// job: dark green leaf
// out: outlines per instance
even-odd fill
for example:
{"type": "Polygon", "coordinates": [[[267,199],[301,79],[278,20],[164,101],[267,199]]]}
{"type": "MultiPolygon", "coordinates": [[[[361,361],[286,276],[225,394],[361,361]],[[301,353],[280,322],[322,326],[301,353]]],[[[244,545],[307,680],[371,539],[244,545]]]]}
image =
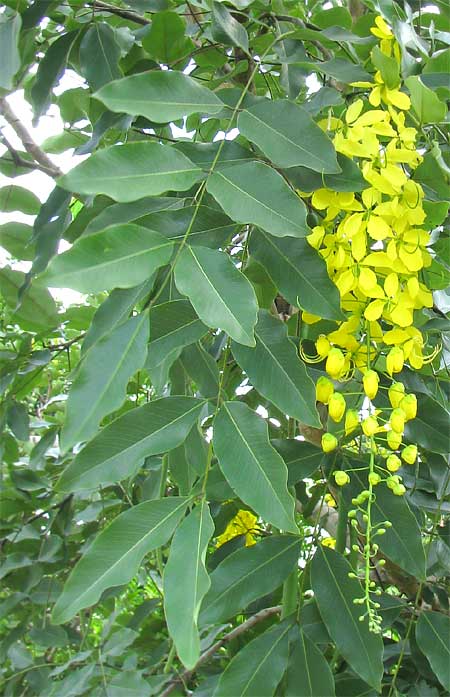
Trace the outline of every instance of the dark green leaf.
{"type": "Polygon", "coordinates": [[[170,190],[174,191],[187,190],[202,177],[202,172],[181,153],[174,148],[154,142],[137,142],[109,147],[97,152],[59,179],[59,183],[63,188],[83,194],[105,194],[120,202],[130,202],[146,196],[159,195],[170,190]]]}
{"type": "Polygon", "coordinates": [[[188,499],[179,497],[173,497],[160,500],[148,501],[127,510],[114,519],[97,537],[92,545],[74,567],[53,610],[52,619],[54,623],[61,624],[72,618],[80,610],[97,602],[104,590],[127,583],[136,573],[144,556],[167,542],[184,513],[188,499]]]}
{"type": "Polygon", "coordinates": [[[20,66],[19,37],[22,21],[19,13],[6,11],[0,15],[0,63],[1,67],[0,76],[0,89],[7,90],[11,90],[14,85],[14,77],[20,66]]]}
{"type": "Polygon", "coordinates": [[[221,211],[207,206],[201,206],[197,208],[193,206],[188,206],[175,210],[167,210],[146,215],[138,220],[139,224],[154,230],[171,239],[175,243],[181,242],[184,238],[187,230],[191,227],[188,238],[189,245],[199,245],[213,248],[222,247],[237,229],[237,225],[221,211]],[[194,223],[191,222],[194,217],[194,223]]]}
{"type": "Polygon", "coordinates": [[[98,340],[86,355],[77,372],[76,377],[69,391],[66,410],[66,415],[60,438],[60,446],[63,453],[78,442],[89,440],[96,432],[103,417],[120,407],[126,397],[126,388],[129,380],[143,365],[146,357],[149,332],[148,313],[143,313],[129,319],[98,340]]]}
{"type": "Polygon", "coordinates": [[[305,237],[309,232],[306,222],[306,210],[302,201],[288,186],[281,175],[270,167],[260,162],[249,162],[238,165],[234,165],[213,173],[208,179],[207,188],[228,215],[237,222],[258,225],[271,234],[280,237],[305,237]]]}
{"type": "Polygon", "coordinates": [[[30,242],[33,230],[32,226],[17,222],[9,222],[0,226],[0,245],[8,252],[17,259],[30,261],[35,256],[30,242]]]}
{"type": "Polygon", "coordinates": [[[248,376],[250,381],[258,391],[282,411],[290,416],[311,426],[319,428],[320,424],[315,406],[315,387],[296,351],[295,347],[288,337],[286,326],[267,311],[260,310],[255,331],[256,347],[252,348],[233,343],[232,350],[235,358],[248,376]]]}
{"type": "Polygon", "coordinates": [[[450,691],[450,618],[442,613],[425,611],[421,613],[419,619],[416,630],[416,639],[420,649],[424,653],[428,660],[439,681],[445,689],[450,691]]]}
{"type": "Polygon", "coordinates": [[[253,230],[250,240],[249,247],[250,252],[266,269],[281,293],[290,303],[320,317],[328,319],[342,319],[339,291],[328,276],[325,263],[311,246],[305,240],[283,239],[276,239],[263,230],[253,230]]]}
{"type": "Polygon", "coordinates": [[[88,234],[102,230],[114,224],[134,222],[140,219],[138,224],[144,224],[145,216],[158,211],[167,211],[174,208],[179,208],[182,204],[182,200],[172,197],[151,197],[141,199],[137,201],[128,203],[118,203],[110,205],[105,208],[94,218],[89,222],[84,233],[88,234]]]}
{"type": "Polygon", "coordinates": [[[316,697],[320,695],[324,697],[334,697],[334,680],[328,663],[321,652],[302,630],[297,630],[290,635],[291,648],[287,676],[286,697],[316,697]]]}
{"type": "Polygon", "coordinates": [[[367,618],[360,623],[361,606],[353,604],[354,599],[362,596],[362,588],[358,580],[349,578],[348,575],[353,569],[343,556],[332,550],[319,545],[313,560],[311,570],[312,586],[320,613],[337,648],[356,673],[375,689],[380,690],[383,671],[382,657],[383,643],[380,636],[369,631],[367,618]]]}
{"type": "Polygon", "coordinates": [[[243,403],[237,402],[226,402],[222,406],[214,422],[214,449],[223,472],[230,485],[239,497],[267,521],[276,527],[289,532],[298,532],[294,517],[294,501],[287,488],[287,469],[283,460],[269,443],[267,425],[256,413],[243,403]]]}
{"type": "Polygon", "coordinates": [[[245,29],[232,15],[224,4],[213,0],[212,7],[212,20],[211,33],[214,40],[220,43],[240,47],[243,51],[248,52],[248,37],[245,29]]]}
{"type": "Polygon", "coordinates": [[[150,340],[148,361],[146,365],[149,370],[161,363],[170,352],[195,342],[207,332],[207,328],[199,319],[188,300],[180,299],[157,305],[150,309],[150,340]]]}
{"type": "Polygon", "coordinates": [[[435,401],[429,397],[418,395],[418,410],[416,418],[407,423],[405,429],[405,434],[408,440],[417,443],[421,446],[430,450],[436,453],[447,454],[449,445],[448,434],[449,415],[446,410],[435,401]]]}
{"type": "Polygon", "coordinates": [[[163,63],[168,65],[185,57],[192,50],[193,46],[192,41],[185,36],[186,25],[183,19],[179,15],[174,12],[157,12],[153,18],[152,25],[150,30],[143,40],[143,46],[153,58],[163,63]]]}
{"type": "Polygon", "coordinates": [[[418,117],[421,124],[428,123],[438,123],[444,120],[447,113],[447,109],[445,103],[440,100],[434,91],[424,85],[419,76],[412,75],[406,78],[405,83],[411,95],[411,104],[418,117]]]}
{"type": "Polygon", "coordinates": [[[167,452],[181,444],[198,418],[204,402],[198,399],[180,396],[158,399],[126,413],[104,428],[74,459],[64,471],[58,483],[58,489],[66,490],[88,489],[115,482],[130,476],[145,457],[167,452]]]}
{"type": "Polygon", "coordinates": [[[81,42],[79,55],[81,74],[84,76],[92,90],[97,90],[106,84],[121,77],[122,73],[119,66],[119,61],[121,52],[113,30],[107,22],[96,22],[88,29],[81,42]]]}
{"type": "Polygon", "coordinates": [[[234,656],[221,676],[213,697],[229,697],[233,696],[246,697],[272,697],[286,669],[288,658],[289,645],[288,640],[290,626],[286,622],[274,626],[250,642],[234,656]]]}
{"type": "Polygon", "coordinates": [[[276,165],[280,167],[287,167],[304,166],[321,173],[335,173],[340,171],[334,148],[331,141],[314,122],[308,112],[300,106],[286,100],[280,100],[274,101],[264,100],[249,109],[242,111],[239,116],[238,123],[239,130],[243,135],[256,144],[269,159],[276,165]]]}
{"type": "Polygon", "coordinates": [[[304,167],[294,167],[284,170],[284,174],[295,187],[305,192],[310,192],[325,187],[336,191],[355,192],[360,191],[367,188],[368,184],[364,179],[358,166],[354,161],[338,153],[337,160],[342,170],[340,174],[325,174],[323,176],[304,167]]]}
{"type": "Polygon", "coordinates": [[[217,396],[219,385],[219,371],[215,360],[198,342],[183,349],[180,359],[186,372],[195,383],[201,395],[207,398],[213,398],[217,396]]]}
{"type": "Polygon", "coordinates": [[[133,224],[119,224],[93,234],[79,238],[72,248],[54,258],[44,276],[45,280],[49,286],[70,288],[87,293],[93,293],[117,287],[124,288],[133,287],[149,278],[154,271],[167,263],[170,259],[173,245],[171,241],[157,233],[133,224]]]}
{"type": "Polygon", "coordinates": [[[16,437],[20,440],[27,441],[29,437],[29,418],[28,411],[25,405],[21,403],[12,402],[7,409],[7,424],[16,437]]]}
{"type": "Polygon", "coordinates": [[[236,268],[231,259],[226,253],[199,246],[191,247],[186,245],[182,251],[175,266],[175,282],[179,291],[188,296],[195,310],[202,321],[209,326],[215,328],[220,327],[238,342],[250,346],[254,346],[253,328],[256,323],[257,303],[253,288],[244,275],[236,268]]]}
{"type": "Polygon", "coordinates": [[[300,553],[299,540],[295,537],[288,535],[275,535],[263,539],[254,546],[239,549],[228,556],[217,566],[211,575],[211,586],[203,601],[199,621],[203,625],[220,623],[227,620],[256,600],[267,595],[277,589],[296,565],[300,553]]]}
{"type": "Polygon", "coordinates": [[[8,185],[0,188],[0,211],[5,212],[10,212],[19,211],[24,214],[33,215],[37,214],[41,205],[40,201],[35,194],[31,191],[22,187],[14,185],[8,185]]]}
{"type": "Polygon", "coordinates": [[[31,287],[22,298],[20,306],[18,308],[19,292],[25,281],[25,274],[19,271],[12,270],[8,267],[5,267],[0,270],[0,290],[6,303],[13,312],[12,317],[16,319],[24,328],[28,328],[40,330],[54,328],[58,323],[58,315],[56,305],[51,295],[46,288],[42,287],[37,283],[33,283],[31,287]]]}
{"type": "Polygon", "coordinates": [[[57,38],[46,51],[44,56],[39,63],[34,83],[31,89],[31,97],[33,105],[34,117],[34,122],[38,121],[39,117],[47,111],[52,99],[52,90],[57,85],[65,70],[68,57],[72,47],[78,35],[78,31],[72,31],[57,38]]]}
{"type": "Polygon", "coordinates": [[[200,655],[200,641],[197,621],[201,603],[210,586],[210,580],[205,567],[205,559],[207,547],[214,530],[214,526],[207,503],[203,500],[184,520],[175,533],[164,574],[164,587],[165,613],[170,634],[174,641],[179,658],[188,669],[193,668],[200,655]],[[185,563],[189,558],[189,564],[185,563]]]}
{"type": "Polygon", "coordinates": [[[290,486],[305,478],[309,477],[316,471],[323,461],[324,455],[321,449],[307,442],[294,439],[272,439],[271,443],[282,457],[286,464],[288,469],[288,485],[290,486]]]}

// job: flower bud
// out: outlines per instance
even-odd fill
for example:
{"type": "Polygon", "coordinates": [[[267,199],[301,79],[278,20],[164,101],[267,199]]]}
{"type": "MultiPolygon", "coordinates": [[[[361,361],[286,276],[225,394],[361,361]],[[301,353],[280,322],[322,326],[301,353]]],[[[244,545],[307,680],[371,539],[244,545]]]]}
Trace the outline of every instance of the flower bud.
{"type": "Polygon", "coordinates": [[[403,450],[401,454],[401,458],[408,464],[412,465],[416,462],[418,452],[417,445],[413,444],[406,446],[403,450]]]}
{"type": "Polygon", "coordinates": [[[381,566],[385,566],[386,562],[386,560],[385,559],[381,559],[378,561],[378,565],[381,566]]]}
{"type": "Polygon", "coordinates": [[[374,486],[378,485],[381,480],[381,476],[377,473],[373,472],[372,471],[369,475],[368,479],[370,484],[373,486],[374,486]]]}
{"type": "Polygon", "coordinates": [[[373,370],[368,370],[365,374],[363,378],[363,383],[364,391],[366,395],[369,399],[374,399],[378,391],[379,379],[378,373],[373,370]]]}
{"type": "Polygon", "coordinates": [[[364,419],[362,423],[362,427],[363,431],[366,436],[372,436],[377,432],[378,428],[378,422],[376,416],[370,416],[364,419]]]}
{"type": "Polygon", "coordinates": [[[331,348],[330,343],[328,339],[325,335],[321,334],[316,341],[316,349],[318,354],[321,358],[325,358],[328,354],[331,348]]]}
{"type": "Polygon", "coordinates": [[[343,486],[347,484],[350,480],[350,478],[348,474],[344,471],[340,470],[334,472],[334,477],[335,481],[338,486],[343,486]]]}
{"type": "Polygon", "coordinates": [[[328,378],[324,376],[320,376],[316,384],[316,400],[324,404],[328,404],[330,398],[334,391],[334,387],[332,381],[328,378]]]}
{"type": "Polygon", "coordinates": [[[402,435],[399,433],[392,430],[391,430],[387,432],[387,440],[389,447],[393,450],[395,450],[399,448],[401,444],[402,440],[402,435]]]}
{"type": "Polygon", "coordinates": [[[336,449],[338,443],[337,439],[332,433],[326,433],[322,435],[321,443],[322,449],[325,453],[331,452],[336,449]]]}
{"type": "Polygon", "coordinates": [[[389,455],[386,461],[386,466],[389,471],[393,473],[397,471],[401,466],[401,462],[400,458],[396,455],[394,454],[390,454],[392,455],[389,455]]]}
{"type": "Polygon", "coordinates": [[[388,392],[389,399],[392,407],[395,408],[399,407],[401,401],[405,395],[405,388],[402,382],[394,382],[389,389],[388,392]]]}
{"type": "Polygon", "coordinates": [[[399,406],[405,414],[406,420],[410,420],[415,418],[417,414],[417,399],[415,394],[409,394],[401,399],[399,406]]]}
{"type": "Polygon", "coordinates": [[[405,421],[405,414],[401,408],[395,408],[391,414],[390,421],[390,425],[391,429],[397,433],[402,434],[404,429],[405,421]]]}
{"type": "Polygon", "coordinates": [[[336,379],[340,377],[344,369],[345,365],[345,358],[343,352],[338,348],[334,347],[329,351],[326,362],[326,371],[331,377],[336,379]]]}
{"type": "Polygon", "coordinates": [[[392,490],[395,496],[401,496],[405,494],[406,490],[405,486],[403,484],[399,484],[395,486],[394,486],[392,490]]]}
{"type": "Polygon", "coordinates": [[[398,346],[394,346],[389,352],[386,358],[386,364],[389,375],[400,372],[403,368],[404,362],[404,354],[402,349],[398,346]]]}
{"type": "Polygon", "coordinates": [[[331,494],[327,493],[324,498],[324,502],[329,506],[334,508],[337,506],[336,502],[334,498],[331,494]]]}
{"type": "Polygon", "coordinates": [[[336,392],[331,395],[329,400],[328,407],[330,417],[336,422],[340,422],[346,410],[346,404],[345,399],[341,393],[336,392]]]}
{"type": "Polygon", "coordinates": [[[401,483],[401,479],[400,476],[396,475],[392,475],[387,478],[386,481],[387,486],[392,490],[394,487],[401,483]]]}
{"type": "Polygon", "coordinates": [[[345,435],[348,435],[354,431],[358,427],[359,423],[358,413],[355,409],[350,409],[346,411],[345,422],[345,435]]]}

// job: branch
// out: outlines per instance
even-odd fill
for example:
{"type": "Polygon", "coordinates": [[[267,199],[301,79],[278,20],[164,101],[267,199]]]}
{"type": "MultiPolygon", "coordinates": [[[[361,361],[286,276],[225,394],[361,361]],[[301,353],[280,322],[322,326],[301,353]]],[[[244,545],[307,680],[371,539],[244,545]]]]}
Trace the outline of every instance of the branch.
{"type": "Polygon", "coordinates": [[[36,143],[26,128],[14,113],[5,98],[0,98],[0,112],[13,129],[22,142],[25,149],[34,159],[38,163],[47,170],[46,173],[54,178],[60,176],[62,172],[51,160],[41,148],[36,143]]]}
{"type": "Polygon", "coordinates": [[[53,176],[53,170],[49,170],[48,168],[33,161],[26,160],[22,158],[18,151],[14,149],[7,139],[2,134],[1,138],[11,156],[11,159],[7,158],[3,155],[0,159],[6,162],[11,162],[17,167],[21,167],[32,170],[37,170],[41,171],[49,176],[53,176]]]}
{"type": "Polygon", "coordinates": [[[134,22],[141,25],[145,26],[150,24],[150,21],[144,17],[138,14],[131,11],[114,6],[100,0],[95,0],[92,2],[88,3],[91,8],[100,10],[105,11],[120,17],[134,22]]]}
{"type": "Polygon", "coordinates": [[[281,612],[282,606],[278,605],[264,609],[252,616],[243,623],[235,628],[215,643],[202,654],[192,670],[186,670],[177,677],[173,679],[167,688],[161,693],[160,697],[167,697],[176,688],[178,684],[183,683],[190,679],[202,664],[208,660],[223,646],[253,627],[260,622],[273,615],[281,612]]]}

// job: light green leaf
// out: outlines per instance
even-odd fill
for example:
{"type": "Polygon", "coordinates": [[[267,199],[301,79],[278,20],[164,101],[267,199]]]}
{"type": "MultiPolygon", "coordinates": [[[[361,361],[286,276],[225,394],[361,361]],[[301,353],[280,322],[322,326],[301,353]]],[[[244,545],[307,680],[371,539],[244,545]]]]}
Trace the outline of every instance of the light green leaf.
{"type": "Polygon", "coordinates": [[[311,426],[319,428],[320,424],[315,406],[316,401],[314,384],[309,376],[303,363],[299,358],[296,348],[288,337],[286,325],[271,315],[268,311],[260,310],[255,331],[256,347],[252,348],[233,343],[231,348],[238,363],[248,376],[251,383],[262,395],[268,399],[283,412],[311,426]]]}
{"type": "Polygon", "coordinates": [[[74,43],[78,35],[78,30],[63,34],[58,38],[46,49],[44,57],[40,60],[37,71],[31,91],[31,99],[33,104],[34,118],[34,123],[36,123],[40,116],[47,111],[52,99],[53,93],[53,89],[58,83],[64,72],[69,54],[74,43]]]}
{"type": "Polygon", "coordinates": [[[450,691],[450,618],[446,615],[436,612],[425,611],[420,614],[418,623],[416,629],[416,639],[420,650],[424,653],[428,660],[439,681],[445,689],[450,691]]]}
{"type": "Polygon", "coordinates": [[[143,116],[154,122],[163,123],[176,120],[194,113],[209,114],[218,113],[224,106],[223,102],[209,89],[198,82],[194,78],[177,71],[154,71],[138,74],[123,78],[107,85],[97,92],[94,96],[101,101],[112,111],[143,116]]]}
{"type": "Polygon", "coordinates": [[[119,66],[119,61],[121,53],[120,48],[115,39],[115,33],[111,26],[105,22],[94,22],[85,34],[80,45],[79,56],[81,73],[88,83],[92,90],[97,90],[106,84],[121,77],[122,72],[119,66]]]}
{"type": "Polygon", "coordinates": [[[221,676],[213,697],[229,697],[233,696],[246,697],[273,697],[277,686],[286,670],[289,648],[288,636],[291,629],[290,625],[285,622],[281,624],[277,624],[245,645],[232,659],[221,676]]]}
{"type": "Polygon", "coordinates": [[[415,75],[411,75],[405,79],[405,83],[410,93],[412,106],[418,117],[421,124],[434,123],[439,123],[445,119],[447,112],[446,104],[439,99],[435,92],[424,85],[419,76],[415,75]]]}
{"type": "Polygon", "coordinates": [[[190,189],[203,175],[202,171],[192,163],[181,153],[172,147],[154,142],[138,142],[112,146],[98,151],[58,180],[58,184],[65,189],[83,194],[105,194],[119,202],[131,202],[146,196],[159,195],[167,191],[181,191],[190,189]]]}
{"type": "Polygon", "coordinates": [[[215,569],[211,575],[211,586],[203,601],[200,616],[200,625],[216,624],[227,620],[256,600],[265,596],[279,588],[289,574],[296,566],[300,552],[300,544],[298,538],[288,535],[272,535],[263,539],[254,546],[242,548],[228,555],[215,569]]]}
{"type": "Polygon", "coordinates": [[[58,489],[66,491],[90,489],[100,485],[105,486],[130,476],[145,457],[167,452],[183,442],[197,419],[204,404],[203,400],[181,396],[173,396],[156,400],[127,412],[102,430],[74,459],[63,472],[57,485],[58,489]]]}
{"type": "Polygon", "coordinates": [[[0,14],[0,63],[1,67],[0,74],[0,89],[7,90],[11,90],[14,85],[14,77],[20,66],[20,54],[18,45],[20,32],[22,22],[20,13],[7,11],[0,14]]]}
{"type": "Polygon", "coordinates": [[[332,697],[335,693],[333,676],[328,663],[322,653],[301,629],[296,628],[290,636],[291,649],[287,674],[286,697],[332,697]]]}
{"type": "Polygon", "coordinates": [[[104,209],[93,219],[89,223],[86,228],[85,235],[102,230],[114,224],[133,222],[139,220],[139,225],[143,224],[144,217],[157,211],[167,211],[174,208],[179,208],[183,202],[182,200],[174,197],[150,197],[127,203],[117,203],[108,206],[104,209]]]}
{"type": "Polygon", "coordinates": [[[381,690],[381,678],[383,674],[383,665],[382,661],[383,643],[380,635],[369,632],[367,617],[364,622],[360,622],[361,606],[353,604],[353,600],[364,595],[360,582],[347,576],[353,569],[346,559],[333,550],[319,544],[311,566],[311,579],[312,587],[321,616],[338,650],[358,675],[377,690],[381,690]]]}
{"type": "Polygon", "coordinates": [[[342,319],[339,291],[328,276],[325,263],[311,246],[305,240],[281,239],[275,239],[261,228],[252,232],[249,244],[249,251],[265,268],[283,296],[292,304],[318,316],[328,319],[342,319]]]}
{"type": "Polygon", "coordinates": [[[147,344],[149,336],[149,327],[148,314],[145,312],[129,319],[104,336],[92,347],[79,367],[74,381],[69,391],[65,419],[60,438],[60,446],[63,453],[76,443],[87,440],[95,434],[103,417],[120,407],[126,397],[126,389],[129,380],[144,364],[147,353],[147,344]]]}
{"type": "Polygon", "coordinates": [[[97,309],[86,333],[81,348],[82,355],[101,338],[110,332],[129,317],[132,310],[138,302],[142,300],[150,291],[152,286],[152,279],[136,286],[124,289],[114,289],[97,309]]]}
{"type": "Polygon", "coordinates": [[[158,365],[173,351],[195,342],[207,332],[207,328],[196,314],[189,301],[182,299],[177,299],[150,308],[150,337],[149,354],[146,366],[150,370],[158,365]]]}
{"type": "Polygon", "coordinates": [[[175,266],[175,282],[180,293],[187,295],[201,320],[210,327],[223,329],[236,341],[250,346],[254,346],[253,328],[256,323],[257,313],[257,302],[252,286],[243,274],[236,268],[227,253],[199,246],[191,247],[186,245],[182,251],[175,266]]]}
{"type": "Polygon", "coordinates": [[[159,500],[148,501],[127,510],[115,518],[96,538],[91,546],[74,567],[52,612],[52,621],[56,624],[61,624],[71,619],[79,610],[92,605],[97,602],[104,590],[127,583],[137,572],[144,556],[167,542],[184,513],[188,499],[179,497],[172,497],[159,500]]]}
{"type": "Polygon", "coordinates": [[[208,543],[214,532],[214,524],[206,501],[202,500],[184,520],[175,533],[164,573],[164,596],[165,612],[169,632],[175,644],[179,658],[188,669],[192,669],[200,657],[200,640],[197,624],[200,605],[210,586],[210,580],[205,567],[205,559],[208,543]]]}
{"type": "Polygon", "coordinates": [[[5,212],[12,212],[19,211],[22,213],[30,215],[35,215],[38,213],[41,206],[41,202],[33,192],[25,188],[15,185],[8,185],[0,188],[0,211],[5,212]]]}
{"type": "Polygon", "coordinates": [[[261,227],[271,234],[280,237],[290,236],[299,238],[304,237],[310,232],[306,224],[306,209],[302,201],[288,186],[282,176],[270,167],[260,162],[251,162],[230,166],[214,173],[208,179],[207,188],[227,214],[234,220],[243,224],[251,223],[261,227]]]}
{"type": "Polygon", "coordinates": [[[72,248],[53,258],[43,278],[50,287],[60,287],[71,288],[86,293],[94,293],[108,289],[133,287],[149,278],[156,269],[168,263],[172,253],[173,243],[162,235],[134,224],[120,224],[87,236],[83,236],[76,241],[72,248]]]}
{"type": "Polygon", "coordinates": [[[0,245],[9,253],[16,258],[22,260],[32,261],[34,257],[34,253],[33,248],[30,242],[33,231],[32,227],[23,223],[15,222],[8,222],[0,226],[0,245]]]}
{"type": "Polygon", "coordinates": [[[287,468],[282,458],[269,443],[267,423],[245,404],[240,402],[226,402],[222,406],[214,422],[214,449],[223,473],[236,494],[268,522],[287,532],[298,533],[294,517],[294,501],[287,488],[287,468]]]}
{"type": "Polygon", "coordinates": [[[314,122],[308,112],[300,106],[287,100],[265,100],[240,113],[238,121],[238,126],[240,133],[257,145],[268,158],[277,166],[284,167],[304,166],[321,173],[332,173],[341,172],[332,142],[314,122]]]}
{"type": "Polygon", "coordinates": [[[212,6],[212,20],[211,33],[214,40],[220,43],[239,47],[248,53],[248,36],[245,29],[232,15],[224,4],[220,2],[213,1],[212,6]]]}
{"type": "Polygon", "coordinates": [[[46,288],[40,286],[38,282],[33,283],[23,296],[19,308],[18,305],[19,291],[22,287],[26,278],[24,272],[12,270],[8,267],[5,267],[0,270],[0,291],[6,303],[13,312],[12,318],[17,320],[20,325],[25,329],[34,329],[39,331],[56,327],[59,323],[57,308],[52,296],[46,288]]]}
{"type": "Polygon", "coordinates": [[[165,11],[158,11],[153,16],[150,30],[146,35],[142,41],[143,47],[149,54],[159,62],[169,65],[173,62],[178,61],[187,56],[194,47],[192,40],[185,36],[186,30],[186,24],[183,18],[175,12],[165,11]]]}

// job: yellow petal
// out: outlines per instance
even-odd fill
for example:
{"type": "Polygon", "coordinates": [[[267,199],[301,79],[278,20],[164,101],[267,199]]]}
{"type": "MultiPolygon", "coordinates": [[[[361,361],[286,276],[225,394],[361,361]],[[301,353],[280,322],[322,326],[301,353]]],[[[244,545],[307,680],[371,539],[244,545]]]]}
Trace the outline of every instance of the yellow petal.
{"type": "Polygon", "coordinates": [[[361,112],[364,104],[362,99],[357,99],[349,106],[346,112],[345,119],[347,124],[351,124],[357,119],[361,112]]]}
{"type": "Polygon", "coordinates": [[[364,317],[370,321],[374,321],[380,318],[382,314],[384,308],[385,302],[380,299],[376,299],[369,304],[366,308],[364,312],[364,317]]]}
{"type": "Polygon", "coordinates": [[[399,284],[398,277],[396,273],[390,273],[386,278],[384,282],[384,289],[386,293],[389,297],[393,297],[398,293],[399,284]]]}
{"type": "Polygon", "coordinates": [[[367,229],[369,235],[374,239],[379,241],[392,236],[392,232],[391,228],[382,218],[377,216],[371,215],[368,222],[367,229]]]}

